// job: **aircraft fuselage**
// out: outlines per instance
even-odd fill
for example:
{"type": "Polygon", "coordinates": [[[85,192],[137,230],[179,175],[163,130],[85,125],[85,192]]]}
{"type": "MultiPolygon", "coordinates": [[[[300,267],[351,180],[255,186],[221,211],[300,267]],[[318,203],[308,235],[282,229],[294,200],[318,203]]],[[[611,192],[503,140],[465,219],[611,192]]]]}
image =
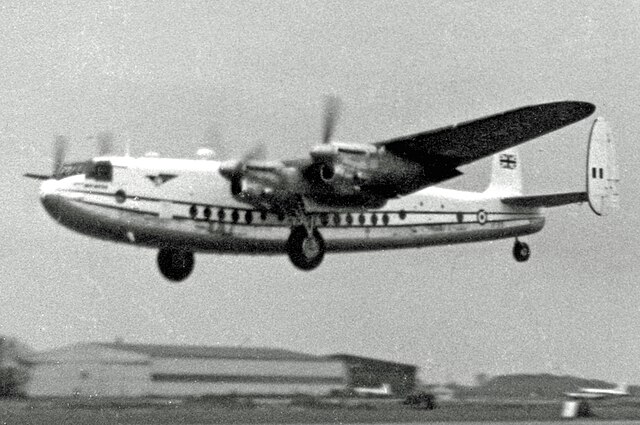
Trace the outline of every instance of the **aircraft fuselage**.
{"type": "MultiPolygon", "coordinates": [[[[114,157],[94,160],[94,164],[107,169],[44,182],[41,189],[41,199],[48,213],[62,224],[74,230],[99,238],[152,247],[171,247],[196,252],[222,252],[252,254],[274,254],[286,252],[286,243],[294,223],[292,217],[257,209],[234,199],[229,189],[229,182],[219,175],[219,161],[114,157]]],[[[307,212],[313,219],[324,240],[326,251],[360,251],[480,241],[530,234],[542,229],[545,220],[538,209],[506,206],[498,198],[483,193],[465,192],[431,187],[402,198],[389,200],[383,207],[375,209],[347,208],[314,209],[307,212]]]]}

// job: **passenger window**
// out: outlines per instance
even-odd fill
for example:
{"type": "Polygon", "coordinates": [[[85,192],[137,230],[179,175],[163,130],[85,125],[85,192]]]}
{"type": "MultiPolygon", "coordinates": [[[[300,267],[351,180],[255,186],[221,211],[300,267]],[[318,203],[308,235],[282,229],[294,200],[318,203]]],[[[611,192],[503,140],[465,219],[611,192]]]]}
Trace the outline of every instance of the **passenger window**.
{"type": "Polygon", "coordinates": [[[108,161],[98,161],[90,165],[86,177],[98,181],[104,181],[108,182],[112,181],[113,175],[113,169],[112,164],[108,161]]]}

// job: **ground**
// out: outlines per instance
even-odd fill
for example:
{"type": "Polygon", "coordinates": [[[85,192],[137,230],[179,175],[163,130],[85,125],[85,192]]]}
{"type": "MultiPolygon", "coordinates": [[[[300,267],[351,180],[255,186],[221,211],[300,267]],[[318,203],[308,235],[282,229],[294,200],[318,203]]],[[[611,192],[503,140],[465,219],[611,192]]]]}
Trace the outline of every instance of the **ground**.
{"type": "MultiPolygon", "coordinates": [[[[247,400],[231,403],[206,400],[195,401],[159,400],[6,400],[0,402],[0,424],[29,424],[33,425],[49,423],[80,424],[142,424],[146,423],[161,424],[191,423],[259,424],[274,423],[289,424],[334,423],[398,423],[444,421],[560,421],[561,401],[510,402],[455,402],[441,403],[436,410],[419,410],[406,407],[399,400],[391,401],[362,400],[357,402],[341,403],[336,401],[295,403],[276,401],[255,403],[247,400]]],[[[635,419],[640,418],[640,400],[632,399],[622,402],[605,402],[593,406],[594,420],[635,419]]]]}

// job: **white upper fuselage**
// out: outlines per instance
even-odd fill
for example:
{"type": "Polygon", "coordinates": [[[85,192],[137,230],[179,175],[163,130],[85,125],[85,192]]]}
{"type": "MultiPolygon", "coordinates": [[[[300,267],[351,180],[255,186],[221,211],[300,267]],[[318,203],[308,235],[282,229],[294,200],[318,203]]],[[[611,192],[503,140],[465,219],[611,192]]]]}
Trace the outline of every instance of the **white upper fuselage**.
{"type": "MultiPolygon", "coordinates": [[[[176,247],[196,252],[203,251],[249,253],[284,253],[293,218],[262,210],[236,200],[230,192],[229,182],[219,174],[220,161],[156,158],[107,157],[93,159],[94,164],[111,164],[111,173],[84,174],[43,182],[41,189],[42,202],[49,213],[62,224],[80,232],[99,238],[156,247],[176,247]]],[[[313,215],[318,228],[325,241],[327,251],[355,251],[420,246],[488,240],[530,234],[541,230],[545,221],[538,209],[508,206],[501,202],[498,192],[467,192],[430,187],[413,194],[388,201],[383,207],[376,209],[317,208],[305,211],[313,215]]]]}

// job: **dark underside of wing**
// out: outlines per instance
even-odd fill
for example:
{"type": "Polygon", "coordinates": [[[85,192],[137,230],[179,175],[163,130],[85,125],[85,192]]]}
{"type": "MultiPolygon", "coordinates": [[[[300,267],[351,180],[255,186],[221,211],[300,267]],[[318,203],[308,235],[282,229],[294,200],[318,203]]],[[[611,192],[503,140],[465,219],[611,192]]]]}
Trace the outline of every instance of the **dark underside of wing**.
{"type": "Polygon", "coordinates": [[[524,107],[499,114],[425,132],[380,142],[375,144],[400,157],[422,164],[426,168],[455,168],[541,136],[586,118],[594,112],[596,106],[586,102],[564,101],[524,107]]]}

